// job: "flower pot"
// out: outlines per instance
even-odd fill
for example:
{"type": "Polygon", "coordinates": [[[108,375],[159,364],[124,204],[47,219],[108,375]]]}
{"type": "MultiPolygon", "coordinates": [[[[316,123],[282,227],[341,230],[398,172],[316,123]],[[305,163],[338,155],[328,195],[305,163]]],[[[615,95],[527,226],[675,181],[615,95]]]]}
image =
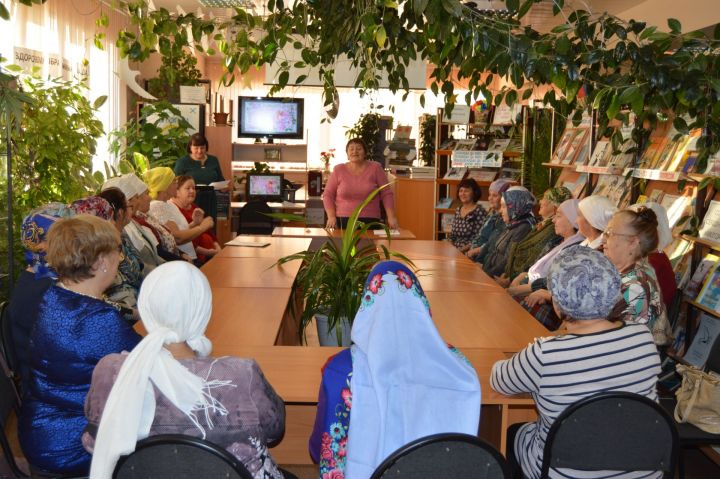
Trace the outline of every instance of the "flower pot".
{"type": "Polygon", "coordinates": [[[315,318],[317,329],[319,342],[321,346],[336,346],[348,347],[351,343],[351,328],[350,321],[346,318],[341,320],[340,324],[335,327],[341,327],[341,342],[339,345],[336,328],[330,329],[328,327],[328,316],[316,313],[315,318]]]}

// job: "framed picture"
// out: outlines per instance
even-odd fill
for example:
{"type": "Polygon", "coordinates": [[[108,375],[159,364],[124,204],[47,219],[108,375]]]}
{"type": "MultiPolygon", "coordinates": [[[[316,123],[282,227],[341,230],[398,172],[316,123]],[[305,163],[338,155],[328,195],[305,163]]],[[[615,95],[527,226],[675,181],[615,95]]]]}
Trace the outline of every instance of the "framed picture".
{"type": "Polygon", "coordinates": [[[267,161],[280,161],[281,159],[281,150],[278,148],[265,148],[264,151],[264,160],[267,161]]]}

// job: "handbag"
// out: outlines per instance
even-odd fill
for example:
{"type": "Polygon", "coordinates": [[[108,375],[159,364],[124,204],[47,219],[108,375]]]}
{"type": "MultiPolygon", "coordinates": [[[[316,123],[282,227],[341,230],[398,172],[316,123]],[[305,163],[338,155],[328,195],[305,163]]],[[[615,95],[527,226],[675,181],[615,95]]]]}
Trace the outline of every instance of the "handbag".
{"type": "Polygon", "coordinates": [[[720,376],[712,375],[694,367],[678,364],[675,369],[682,377],[682,383],[680,389],[676,392],[677,402],[674,412],[675,420],[680,423],[689,423],[708,433],[715,434],[720,434],[720,376]]]}

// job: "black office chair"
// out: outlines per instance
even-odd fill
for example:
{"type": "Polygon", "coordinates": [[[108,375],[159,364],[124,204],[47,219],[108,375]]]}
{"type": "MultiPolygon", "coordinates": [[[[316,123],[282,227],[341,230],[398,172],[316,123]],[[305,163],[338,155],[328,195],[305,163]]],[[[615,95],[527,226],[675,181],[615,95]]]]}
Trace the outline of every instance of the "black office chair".
{"type": "MultiPolygon", "coordinates": [[[[720,445],[720,434],[714,434],[704,431],[689,423],[679,423],[675,422],[678,433],[679,443],[681,449],[679,459],[679,475],[680,479],[684,479],[684,467],[683,450],[687,448],[693,448],[707,445],[712,446],[716,446],[720,445]]],[[[720,374],[720,336],[718,336],[713,343],[704,368],[706,372],[714,372],[720,374]]],[[[677,400],[675,396],[669,397],[662,397],[659,402],[674,420],[674,412],[677,404],[677,400]]],[[[676,360],[683,362],[680,357],[676,360]]]]}
{"type": "Polygon", "coordinates": [[[239,220],[239,229],[238,234],[255,235],[268,235],[272,234],[274,227],[274,219],[267,215],[273,213],[268,204],[262,201],[253,200],[246,203],[240,211],[239,220]]]}
{"type": "Polygon", "coordinates": [[[453,477],[473,479],[507,479],[511,477],[509,467],[502,455],[492,446],[475,436],[457,433],[441,433],[417,439],[395,451],[376,468],[370,479],[410,478],[439,479],[453,477]]]}
{"type": "Polygon", "coordinates": [[[201,478],[252,479],[252,475],[237,458],[222,448],[208,441],[195,437],[176,434],[151,436],[138,442],[135,451],[130,454],[119,459],[113,474],[113,479],[145,479],[158,478],[191,479],[201,478]]]}
{"type": "Polygon", "coordinates": [[[14,379],[16,379],[17,361],[14,344],[12,340],[11,324],[8,306],[8,302],[3,302],[0,306],[0,344],[1,352],[5,360],[7,366],[12,374],[14,379]]]}
{"type": "Polygon", "coordinates": [[[551,467],[555,469],[563,468],[590,471],[602,470],[621,471],[663,471],[666,479],[673,478],[678,446],[677,432],[673,420],[662,407],[648,398],[628,392],[603,392],[578,401],[567,408],[559,415],[549,430],[544,448],[541,478],[547,478],[551,467]]]}
{"type": "Polygon", "coordinates": [[[29,477],[19,467],[12,452],[8,439],[5,433],[8,420],[10,414],[13,410],[18,411],[19,399],[15,384],[10,374],[9,369],[5,363],[4,357],[0,357],[0,445],[6,462],[12,474],[17,478],[29,477]]]}

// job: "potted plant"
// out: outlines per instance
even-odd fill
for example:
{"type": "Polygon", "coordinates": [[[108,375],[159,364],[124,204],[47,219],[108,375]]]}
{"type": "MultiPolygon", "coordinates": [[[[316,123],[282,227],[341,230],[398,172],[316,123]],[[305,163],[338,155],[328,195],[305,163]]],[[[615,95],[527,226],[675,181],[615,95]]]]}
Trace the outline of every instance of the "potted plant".
{"type": "Polygon", "coordinates": [[[293,314],[298,321],[300,339],[304,341],[306,329],[314,317],[318,323],[318,334],[321,340],[321,345],[350,345],[350,328],[355,315],[360,306],[365,282],[373,266],[380,260],[396,257],[412,265],[411,261],[403,255],[389,250],[383,245],[381,253],[373,243],[361,247],[360,241],[369,229],[380,226],[384,229],[388,239],[390,239],[390,230],[386,225],[378,223],[364,223],[357,220],[361,211],[387,184],[373,191],[353,212],[339,242],[332,237],[315,251],[306,250],[278,259],[277,266],[297,259],[303,262],[296,278],[294,294],[300,294],[304,304],[302,312],[294,310],[293,314]],[[324,337],[332,338],[338,341],[334,344],[326,344],[324,337]]]}

